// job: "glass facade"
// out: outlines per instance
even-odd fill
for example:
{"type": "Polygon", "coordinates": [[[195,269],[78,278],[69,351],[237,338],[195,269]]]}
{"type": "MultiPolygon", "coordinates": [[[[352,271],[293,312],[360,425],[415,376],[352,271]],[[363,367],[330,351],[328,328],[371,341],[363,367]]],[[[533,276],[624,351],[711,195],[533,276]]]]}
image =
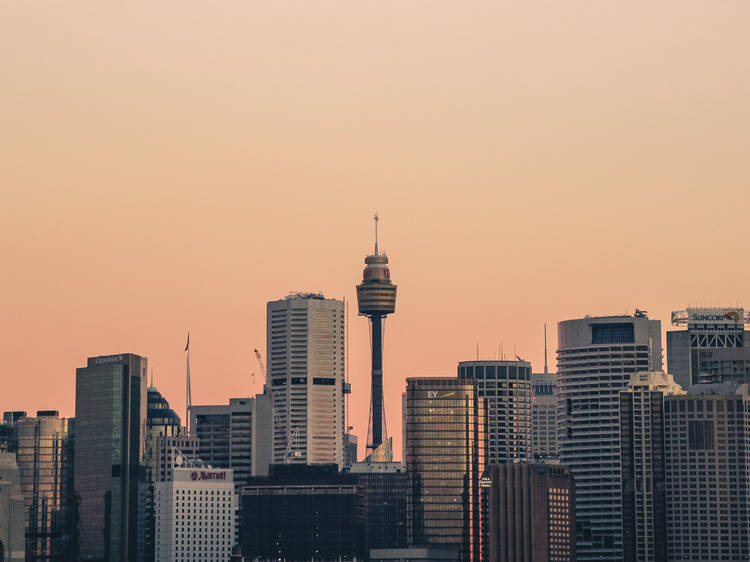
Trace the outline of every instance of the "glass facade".
{"type": "Polygon", "coordinates": [[[477,380],[479,396],[487,400],[488,440],[487,460],[489,464],[529,460],[532,455],[532,432],[531,428],[532,412],[531,365],[523,361],[469,361],[459,363],[458,376],[460,380],[471,379],[477,380]]]}
{"type": "Polygon", "coordinates": [[[89,358],[87,366],[76,370],[76,420],[75,459],[76,467],[74,479],[75,491],[79,498],[79,533],[80,555],[83,560],[106,560],[113,562],[144,559],[145,450],[146,446],[147,359],[133,353],[89,358]]]}
{"type": "Polygon", "coordinates": [[[69,560],[75,557],[75,503],[72,491],[73,461],[72,440],[72,421],[59,417],[57,411],[39,411],[36,418],[22,418],[17,423],[18,444],[17,457],[27,515],[26,538],[26,559],[30,561],[41,560],[69,560]]]}
{"type": "Polygon", "coordinates": [[[419,546],[430,545],[453,546],[459,549],[461,560],[480,560],[482,529],[480,479],[485,466],[487,434],[487,416],[484,399],[480,398],[478,384],[474,381],[461,381],[451,378],[408,378],[405,402],[405,459],[409,476],[409,494],[407,500],[407,518],[410,544],[419,546]]]}

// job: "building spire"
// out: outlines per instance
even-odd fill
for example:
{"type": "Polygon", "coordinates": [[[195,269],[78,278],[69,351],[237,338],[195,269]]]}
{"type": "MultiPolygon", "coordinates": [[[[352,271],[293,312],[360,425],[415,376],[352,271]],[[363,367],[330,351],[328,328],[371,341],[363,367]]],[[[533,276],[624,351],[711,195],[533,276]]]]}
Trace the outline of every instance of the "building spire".
{"type": "Polygon", "coordinates": [[[544,325],[544,374],[548,374],[547,350],[547,331],[546,322],[544,325]]]}
{"type": "Polygon", "coordinates": [[[374,216],[375,228],[375,251],[374,253],[376,256],[379,255],[378,242],[378,226],[379,218],[376,211],[374,216]]]}

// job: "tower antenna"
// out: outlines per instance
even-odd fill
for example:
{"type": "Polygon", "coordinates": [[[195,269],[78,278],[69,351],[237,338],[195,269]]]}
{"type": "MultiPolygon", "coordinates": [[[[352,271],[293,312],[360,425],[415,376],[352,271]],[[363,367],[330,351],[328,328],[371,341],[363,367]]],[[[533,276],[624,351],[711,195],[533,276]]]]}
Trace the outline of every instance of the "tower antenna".
{"type": "Polygon", "coordinates": [[[189,330],[187,336],[187,341],[185,349],[187,353],[186,360],[186,426],[188,435],[190,435],[190,410],[192,405],[191,392],[190,362],[190,352],[189,347],[190,343],[189,334],[189,330]]]}
{"type": "Polygon", "coordinates": [[[547,348],[547,327],[545,322],[544,324],[544,374],[548,374],[547,348]]]}
{"type": "Polygon", "coordinates": [[[376,212],[374,216],[375,228],[375,248],[374,255],[377,256],[379,255],[378,242],[378,226],[379,218],[377,212],[376,212]]]}

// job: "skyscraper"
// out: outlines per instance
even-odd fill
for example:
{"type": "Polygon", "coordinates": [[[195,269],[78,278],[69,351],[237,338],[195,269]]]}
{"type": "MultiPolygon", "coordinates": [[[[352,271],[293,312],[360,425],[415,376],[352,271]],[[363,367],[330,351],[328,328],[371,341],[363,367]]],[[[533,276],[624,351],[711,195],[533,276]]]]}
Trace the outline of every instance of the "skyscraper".
{"type": "Polygon", "coordinates": [[[686,389],[692,385],[706,383],[750,383],[750,338],[745,337],[745,324],[750,322],[750,315],[741,308],[689,308],[685,310],[672,312],[672,324],[676,326],[687,326],[685,330],[667,331],[667,357],[669,372],[673,374],[677,383],[686,389]]]}
{"type": "Polygon", "coordinates": [[[26,543],[26,560],[69,560],[75,558],[76,546],[76,504],[73,492],[73,421],[59,416],[58,411],[37,411],[37,418],[25,417],[17,421],[18,437],[17,461],[20,473],[21,488],[23,493],[27,512],[26,543]]]}
{"type": "Polygon", "coordinates": [[[666,469],[664,447],[664,400],[666,396],[684,394],[684,390],[674,382],[672,375],[661,372],[639,372],[632,376],[629,384],[620,394],[620,419],[623,527],[623,561],[628,562],[653,562],[667,560],[666,477],[666,469]]]}
{"type": "Polygon", "coordinates": [[[252,398],[230,398],[228,405],[192,405],[191,410],[192,437],[197,437],[199,441],[198,457],[212,466],[233,469],[235,485],[239,488],[247,483],[251,476],[267,475],[271,458],[271,439],[272,431],[270,397],[262,394],[252,398]]]}
{"type": "Polygon", "coordinates": [[[154,386],[152,376],[152,382],[147,391],[147,436],[145,462],[146,469],[147,487],[145,502],[145,561],[153,561],[155,556],[155,503],[154,499],[155,485],[159,480],[159,468],[157,464],[157,453],[158,441],[160,437],[165,438],[180,437],[183,433],[183,429],[180,424],[181,420],[175,411],[171,409],[168,402],[154,386]]]}
{"type": "Polygon", "coordinates": [[[667,560],[693,562],[712,560],[750,560],[750,396],[747,384],[710,384],[691,387],[688,394],[667,396],[664,401],[664,416],[667,522],[667,560]]]}
{"type": "Polygon", "coordinates": [[[408,378],[405,402],[405,458],[409,480],[409,494],[407,498],[407,518],[410,544],[418,546],[438,545],[442,547],[455,549],[461,560],[481,560],[482,524],[480,488],[480,479],[485,467],[487,431],[487,417],[484,400],[480,397],[478,383],[473,379],[460,380],[456,378],[408,378]]]}
{"type": "Polygon", "coordinates": [[[140,561],[144,556],[144,512],[147,384],[147,358],[132,353],[88,358],[87,366],[76,370],[76,389],[75,490],[79,498],[80,553],[83,560],[107,560],[111,562],[140,561]]]}
{"type": "Polygon", "coordinates": [[[557,459],[557,446],[557,375],[553,373],[532,373],[531,377],[532,389],[531,446],[533,460],[539,460],[557,459]]]}
{"type": "Polygon", "coordinates": [[[644,312],[637,311],[635,316],[590,317],[560,322],[558,328],[558,450],[561,463],[569,467],[575,479],[577,538],[577,556],[579,560],[623,560],[622,501],[620,462],[619,392],[627,386],[632,375],[639,371],[661,371],[661,345],[660,322],[648,319],[644,312]]]}
{"type": "Polygon", "coordinates": [[[458,363],[458,377],[461,381],[476,380],[480,397],[487,400],[488,437],[487,464],[492,464],[527,460],[531,460],[531,420],[532,408],[531,381],[531,364],[525,361],[496,361],[466,361],[458,363]]]}
{"type": "Polygon", "coordinates": [[[373,451],[378,448],[386,437],[385,430],[385,414],[383,396],[383,374],[382,359],[383,337],[383,321],[387,315],[394,313],[397,287],[391,283],[387,255],[379,253],[377,228],[379,219],[375,214],[375,245],[374,254],[365,257],[366,266],[363,273],[363,282],[357,286],[357,295],[360,315],[368,316],[371,323],[371,351],[372,355],[370,416],[366,448],[373,451]]]}
{"type": "Polygon", "coordinates": [[[568,467],[550,464],[515,463],[511,464],[492,465],[487,468],[482,479],[482,486],[488,490],[489,526],[489,551],[485,559],[500,562],[570,562],[575,560],[575,534],[573,481],[568,467]]]}
{"type": "Polygon", "coordinates": [[[273,398],[274,424],[273,462],[279,464],[287,463],[320,464],[333,463],[342,468],[344,463],[345,404],[344,400],[345,378],[345,317],[343,301],[324,298],[322,294],[308,293],[293,293],[284,299],[267,303],[267,389],[273,398]]]}
{"type": "Polygon", "coordinates": [[[229,562],[232,548],[235,543],[235,515],[237,503],[232,469],[214,469],[197,465],[174,468],[173,479],[156,483],[155,499],[156,507],[156,544],[155,561],[160,562],[229,562]]]}

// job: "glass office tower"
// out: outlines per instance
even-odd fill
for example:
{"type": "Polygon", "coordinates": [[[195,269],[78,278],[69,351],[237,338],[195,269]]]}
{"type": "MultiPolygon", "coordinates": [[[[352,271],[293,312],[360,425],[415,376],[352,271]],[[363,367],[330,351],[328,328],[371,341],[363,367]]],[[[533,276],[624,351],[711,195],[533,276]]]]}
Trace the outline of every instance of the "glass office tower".
{"type": "Polygon", "coordinates": [[[482,529],[480,479],[485,467],[487,431],[487,417],[484,399],[480,397],[477,381],[452,378],[408,378],[405,400],[405,459],[409,476],[409,494],[407,498],[407,515],[410,544],[419,546],[436,545],[456,549],[461,560],[480,560],[482,529]]]}
{"type": "Polygon", "coordinates": [[[79,509],[80,553],[82,560],[106,560],[110,562],[141,561],[144,556],[144,518],[147,381],[147,359],[132,353],[89,358],[86,367],[76,369],[76,389],[75,490],[80,499],[79,509]]]}
{"type": "Polygon", "coordinates": [[[37,411],[37,418],[25,417],[17,422],[18,439],[17,462],[20,471],[21,485],[27,512],[26,539],[26,560],[72,560],[75,556],[76,523],[75,519],[76,509],[72,486],[73,480],[72,420],[60,418],[57,411],[37,411]]]}

